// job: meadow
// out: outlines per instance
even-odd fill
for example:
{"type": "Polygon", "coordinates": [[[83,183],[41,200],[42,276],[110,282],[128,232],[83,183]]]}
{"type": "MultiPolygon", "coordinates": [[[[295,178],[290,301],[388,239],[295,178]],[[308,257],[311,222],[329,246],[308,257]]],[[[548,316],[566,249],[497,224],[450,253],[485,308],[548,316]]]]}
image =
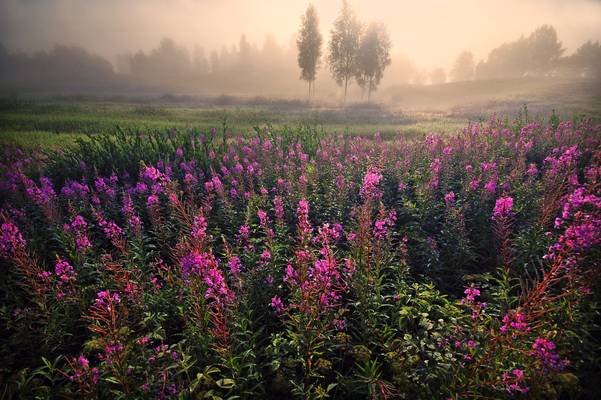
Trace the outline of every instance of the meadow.
{"type": "Polygon", "coordinates": [[[561,114],[547,110],[535,115],[517,105],[510,114],[479,113],[473,108],[452,112],[405,112],[371,104],[342,108],[314,107],[299,101],[240,100],[224,97],[205,106],[196,99],[178,97],[156,101],[79,99],[5,100],[0,110],[0,143],[4,151],[0,165],[0,267],[4,273],[0,285],[0,393],[3,398],[233,399],[238,398],[463,399],[470,398],[599,399],[599,276],[601,260],[601,124],[597,114],[561,114]]]}

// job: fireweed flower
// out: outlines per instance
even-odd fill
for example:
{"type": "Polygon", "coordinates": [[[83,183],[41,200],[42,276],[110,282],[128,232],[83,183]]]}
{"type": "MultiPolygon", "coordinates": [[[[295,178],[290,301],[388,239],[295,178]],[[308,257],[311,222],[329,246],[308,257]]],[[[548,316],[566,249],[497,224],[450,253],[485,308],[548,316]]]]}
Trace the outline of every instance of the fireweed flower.
{"type": "Polygon", "coordinates": [[[191,234],[192,238],[197,241],[203,242],[206,240],[207,236],[206,232],[207,228],[207,222],[205,216],[201,214],[194,217],[192,229],[191,234]]]}
{"type": "Polygon", "coordinates": [[[449,207],[455,203],[455,199],[456,199],[455,193],[451,191],[446,194],[444,198],[446,206],[449,207]]]}
{"type": "Polygon", "coordinates": [[[382,179],[382,175],[378,172],[380,171],[375,167],[370,167],[367,172],[363,179],[362,186],[360,190],[360,194],[365,200],[378,199],[382,197],[382,192],[378,188],[379,183],[382,179]]]}
{"type": "Polygon", "coordinates": [[[534,178],[538,175],[539,172],[537,167],[536,164],[532,163],[529,165],[528,171],[527,169],[526,173],[529,177],[534,178]]]}
{"type": "Polygon", "coordinates": [[[506,314],[503,318],[503,324],[500,329],[502,334],[506,334],[513,331],[525,331],[529,330],[528,324],[526,321],[526,315],[516,311],[511,313],[506,314]]]}
{"type": "Polygon", "coordinates": [[[207,286],[205,294],[205,298],[215,300],[218,304],[223,302],[228,303],[232,301],[235,295],[230,290],[227,285],[222,273],[219,269],[215,268],[211,268],[206,271],[203,281],[207,286]]]}
{"type": "Polygon", "coordinates": [[[231,275],[235,277],[237,277],[240,273],[242,268],[242,264],[239,257],[238,256],[234,256],[229,260],[228,264],[230,271],[231,275]]]}
{"type": "Polygon", "coordinates": [[[484,188],[486,192],[487,195],[491,196],[495,194],[496,193],[497,185],[497,180],[495,179],[491,179],[490,181],[485,184],[484,188]]]}
{"type": "Polygon", "coordinates": [[[498,220],[506,219],[512,215],[513,202],[513,198],[508,196],[497,199],[495,205],[493,212],[493,219],[498,220]]]}
{"type": "Polygon", "coordinates": [[[55,267],[55,274],[57,278],[57,284],[59,288],[57,295],[58,299],[64,297],[69,290],[71,290],[72,284],[76,281],[77,275],[72,266],[67,262],[59,258],[58,257],[55,267]]]}
{"type": "Polygon", "coordinates": [[[280,196],[275,196],[273,200],[273,203],[275,212],[276,220],[278,224],[283,224],[284,222],[284,207],[282,199],[280,196]]]}
{"type": "Polygon", "coordinates": [[[480,296],[480,290],[472,286],[464,290],[465,297],[461,300],[461,304],[466,306],[470,308],[472,312],[471,318],[474,320],[478,319],[482,313],[483,310],[487,307],[487,303],[481,302],[476,298],[480,296]]]}
{"type": "Polygon", "coordinates": [[[141,172],[140,177],[144,180],[145,180],[149,181],[153,183],[158,181],[162,178],[163,174],[157,169],[151,166],[146,166],[141,172]]]}
{"type": "Polygon", "coordinates": [[[532,346],[532,350],[529,355],[537,359],[542,364],[544,373],[548,373],[550,371],[561,371],[569,364],[568,360],[562,359],[555,351],[556,347],[553,342],[544,338],[537,338],[532,346]]]}
{"type": "Polygon", "coordinates": [[[504,389],[510,394],[521,393],[523,394],[528,393],[529,389],[525,384],[525,378],[524,371],[520,369],[513,369],[510,374],[508,371],[502,373],[501,379],[504,389]]]}
{"type": "Polygon", "coordinates": [[[187,277],[191,274],[195,274],[203,276],[206,271],[211,268],[216,268],[217,264],[215,258],[211,254],[204,252],[200,253],[196,252],[192,252],[180,260],[180,264],[183,276],[187,277]]]}
{"type": "Polygon", "coordinates": [[[6,257],[10,257],[15,253],[24,249],[25,247],[25,242],[18,228],[10,222],[2,223],[1,229],[0,240],[0,256],[6,257]]]}
{"type": "Polygon", "coordinates": [[[384,238],[390,229],[394,228],[397,219],[396,215],[396,211],[392,210],[383,218],[377,219],[374,224],[373,234],[375,238],[379,240],[384,238]]]}
{"type": "Polygon", "coordinates": [[[155,194],[151,194],[153,195],[148,196],[146,203],[148,207],[154,207],[158,205],[159,203],[159,199],[157,195],[155,194]]]}
{"type": "Polygon", "coordinates": [[[261,263],[267,263],[271,260],[272,256],[271,252],[267,249],[266,249],[261,253],[260,257],[261,259],[261,263]]]}
{"type": "Polygon", "coordinates": [[[118,293],[112,293],[108,290],[97,292],[97,296],[94,302],[94,307],[101,309],[105,309],[109,311],[112,311],[115,304],[121,304],[121,299],[118,293]]]}
{"type": "Polygon", "coordinates": [[[287,264],[284,277],[283,276],[283,281],[291,285],[296,285],[298,280],[298,274],[294,268],[291,264],[287,264]]]}
{"type": "Polygon", "coordinates": [[[280,315],[284,313],[285,309],[284,305],[280,297],[278,296],[273,296],[271,300],[271,306],[278,315],[280,315]]]}
{"type": "Polygon", "coordinates": [[[91,243],[87,235],[87,223],[81,215],[77,215],[71,222],[70,224],[64,224],[63,229],[67,234],[71,234],[74,238],[77,251],[82,251],[86,250],[91,247],[91,243]]]}
{"type": "Polygon", "coordinates": [[[104,233],[107,238],[113,242],[113,244],[117,243],[121,238],[123,232],[121,228],[115,223],[113,221],[101,220],[98,225],[102,228],[104,233]]]}
{"type": "Polygon", "coordinates": [[[301,237],[305,238],[310,236],[313,230],[313,229],[309,221],[309,204],[307,200],[303,199],[299,201],[297,210],[298,224],[299,229],[301,237]]]}

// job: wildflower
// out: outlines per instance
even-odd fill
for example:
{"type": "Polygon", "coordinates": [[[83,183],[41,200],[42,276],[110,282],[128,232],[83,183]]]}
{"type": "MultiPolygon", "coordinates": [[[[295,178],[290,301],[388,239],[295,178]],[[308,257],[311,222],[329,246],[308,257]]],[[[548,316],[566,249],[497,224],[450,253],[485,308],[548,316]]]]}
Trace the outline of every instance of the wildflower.
{"type": "Polygon", "coordinates": [[[360,190],[360,195],[366,200],[375,199],[379,199],[382,195],[381,191],[377,187],[382,179],[382,175],[381,175],[376,167],[370,167],[367,172],[363,179],[362,186],[360,190]]]}
{"type": "Polygon", "coordinates": [[[147,166],[142,170],[141,174],[141,178],[149,181],[154,182],[158,181],[162,176],[161,172],[159,171],[155,168],[151,166],[147,166]]]}
{"type": "Polygon", "coordinates": [[[446,194],[445,197],[444,196],[446,206],[448,207],[454,204],[455,202],[456,197],[454,192],[451,191],[446,194]]]}
{"type": "Polygon", "coordinates": [[[477,288],[471,287],[466,289],[465,289],[464,293],[466,296],[465,301],[461,303],[463,304],[470,303],[474,303],[476,296],[480,296],[480,292],[477,288]]]}
{"type": "Polygon", "coordinates": [[[542,363],[544,372],[555,371],[561,371],[568,365],[568,361],[562,358],[555,352],[556,346],[552,341],[544,338],[537,338],[532,346],[532,351],[528,354],[542,363]]]}
{"type": "Polygon", "coordinates": [[[529,177],[534,178],[538,175],[538,171],[539,172],[537,167],[536,164],[532,163],[528,165],[530,166],[529,167],[526,173],[529,177]]]}
{"type": "Polygon", "coordinates": [[[58,284],[61,285],[67,284],[76,280],[77,275],[72,266],[67,262],[59,258],[58,257],[55,267],[55,273],[58,279],[58,284]]]}
{"type": "Polygon", "coordinates": [[[488,195],[494,195],[496,192],[497,187],[497,183],[496,179],[493,179],[491,180],[485,184],[484,188],[488,195]]]}
{"type": "Polygon", "coordinates": [[[510,313],[506,314],[503,318],[503,324],[500,329],[501,333],[505,334],[511,330],[520,331],[524,331],[528,330],[528,325],[526,321],[526,316],[518,311],[514,313],[510,313]]]}
{"type": "Polygon", "coordinates": [[[291,264],[288,264],[285,271],[286,271],[283,280],[285,283],[292,284],[296,284],[298,279],[298,274],[291,264]]]}
{"type": "Polygon", "coordinates": [[[116,224],[114,222],[105,220],[100,220],[99,225],[103,230],[104,233],[108,239],[114,242],[120,239],[123,232],[121,228],[116,224]]]}
{"type": "Polygon", "coordinates": [[[15,253],[24,249],[25,247],[25,242],[18,228],[10,222],[2,223],[1,229],[0,240],[0,256],[6,257],[10,257],[15,253]]]}
{"type": "Polygon", "coordinates": [[[115,305],[121,303],[121,298],[118,293],[112,293],[108,290],[104,290],[97,293],[96,299],[94,301],[93,308],[96,308],[98,310],[104,310],[110,312],[114,311],[115,305]]]}
{"type": "Polygon", "coordinates": [[[234,256],[229,260],[228,265],[230,269],[230,274],[231,272],[232,276],[237,277],[240,273],[242,266],[240,259],[238,256],[234,256]]]}
{"type": "Polygon", "coordinates": [[[334,327],[337,331],[341,331],[345,329],[347,324],[346,319],[334,319],[332,322],[332,323],[334,327]]]}
{"type": "Polygon", "coordinates": [[[280,315],[284,313],[285,309],[284,305],[280,297],[276,296],[273,296],[271,300],[271,306],[278,315],[280,315]]]}
{"type": "Polygon", "coordinates": [[[147,201],[146,203],[148,207],[153,207],[158,205],[159,203],[159,199],[157,195],[155,194],[151,194],[153,195],[148,196],[147,201]]]}
{"type": "Polygon", "coordinates": [[[194,240],[202,242],[207,239],[206,238],[207,222],[205,216],[201,214],[195,216],[194,219],[191,234],[194,240]]]}
{"type": "Polygon", "coordinates": [[[272,257],[272,256],[271,252],[267,249],[266,249],[261,253],[260,257],[262,262],[266,263],[270,261],[272,257]]]}
{"type": "Polygon", "coordinates": [[[529,388],[524,385],[525,378],[524,371],[520,369],[515,369],[510,373],[504,371],[501,377],[505,389],[509,394],[520,393],[524,394],[529,392],[529,388]]]}
{"type": "Polygon", "coordinates": [[[79,364],[83,367],[86,368],[89,366],[89,360],[85,357],[82,355],[80,355],[78,359],[79,364]]]}
{"type": "Polygon", "coordinates": [[[273,201],[275,212],[276,220],[279,224],[283,224],[284,222],[284,207],[282,199],[280,196],[275,196],[273,201]]]}
{"type": "Polygon", "coordinates": [[[503,197],[496,200],[495,206],[493,212],[493,219],[499,220],[504,219],[510,216],[513,206],[513,198],[509,197],[503,197]]]}

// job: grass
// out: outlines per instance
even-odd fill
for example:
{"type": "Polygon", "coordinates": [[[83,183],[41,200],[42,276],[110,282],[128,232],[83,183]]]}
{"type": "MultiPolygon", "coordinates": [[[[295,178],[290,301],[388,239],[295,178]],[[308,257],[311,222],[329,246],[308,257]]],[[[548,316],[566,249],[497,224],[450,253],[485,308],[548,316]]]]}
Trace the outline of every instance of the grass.
{"type": "Polygon", "coordinates": [[[243,135],[253,132],[257,128],[268,126],[279,129],[307,126],[317,127],[329,133],[343,133],[355,135],[370,135],[379,131],[385,138],[400,134],[409,137],[418,137],[429,132],[453,132],[465,125],[467,119],[460,117],[451,118],[433,114],[406,115],[392,112],[384,107],[335,109],[331,108],[279,110],[259,107],[227,107],[223,108],[168,104],[156,105],[114,102],[33,101],[0,108],[0,146],[18,146],[29,148],[38,146],[56,148],[68,145],[83,134],[96,134],[113,133],[119,130],[138,132],[163,131],[174,128],[178,130],[192,129],[205,132],[214,127],[221,129],[225,123],[230,134],[243,135]]]}
{"type": "Polygon", "coordinates": [[[400,135],[410,138],[419,137],[429,132],[444,133],[455,133],[470,121],[478,122],[488,119],[491,114],[513,116],[524,105],[528,106],[529,115],[533,117],[550,115],[553,109],[563,119],[586,116],[592,117],[594,121],[601,122],[601,83],[594,81],[574,81],[535,79],[502,80],[463,82],[429,86],[408,86],[382,90],[382,98],[390,99],[388,105],[369,103],[353,103],[344,107],[326,103],[310,104],[305,101],[293,100],[223,96],[211,98],[205,98],[186,95],[166,95],[158,97],[105,97],[77,95],[0,100],[0,146],[42,147],[59,148],[69,145],[82,134],[112,134],[118,131],[135,132],[148,132],[165,131],[174,128],[179,131],[191,129],[207,133],[213,126],[221,131],[225,123],[230,136],[251,134],[258,128],[269,126],[276,130],[310,127],[334,134],[369,135],[379,131],[384,139],[400,135]]]}

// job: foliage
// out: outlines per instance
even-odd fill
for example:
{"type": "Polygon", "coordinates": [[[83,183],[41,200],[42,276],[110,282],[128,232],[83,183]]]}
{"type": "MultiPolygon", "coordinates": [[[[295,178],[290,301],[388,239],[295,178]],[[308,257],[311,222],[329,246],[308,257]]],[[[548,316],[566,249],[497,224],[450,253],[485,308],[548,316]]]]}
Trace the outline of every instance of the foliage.
{"type": "Polygon", "coordinates": [[[0,286],[0,345],[2,396],[6,398],[374,398],[597,398],[595,383],[599,377],[598,310],[601,234],[601,127],[587,120],[561,121],[553,114],[547,123],[531,121],[526,108],[517,119],[491,118],[487,123],[470,124],[454,136],[431,135],[411,140],[401,137],[326,135],[322,129],[256,129],[253,137],[228,136],[227,125],[206,132],[190,129],[179,131],[93,135],[64,151],[39,154],[9,148],[0,165],[0,266],[5,274],[0,286]]]}

